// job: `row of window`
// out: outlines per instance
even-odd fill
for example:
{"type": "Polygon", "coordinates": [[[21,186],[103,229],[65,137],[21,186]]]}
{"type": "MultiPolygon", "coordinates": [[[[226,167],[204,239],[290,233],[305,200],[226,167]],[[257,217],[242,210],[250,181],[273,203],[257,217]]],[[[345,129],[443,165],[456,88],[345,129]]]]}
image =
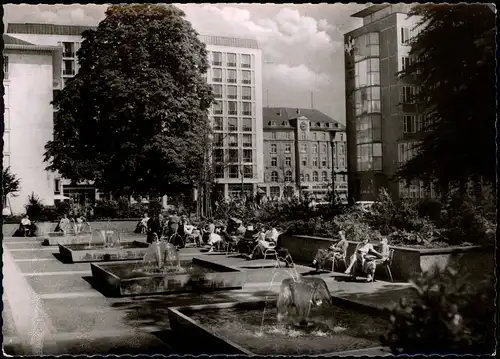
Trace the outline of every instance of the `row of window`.
{"type": "Polygon", "coordinates": [[[356,119],[356,144],[370,143],[376,141],[381,141],[381,116],[376,114],[368,115],[362,116],[356,119]]]}
{"type": "MultiPolygon", "coordinates": [[[[293,172],[291,171],[286,171],[284,175],[284,181],[287,182],[292,182],[293,180],[293,172]]],[[[279,180],[279,176],[277,171],[272,171],[270,177],[271,182],[278,182],[279,180]]],[[[309,174],[305,174],[305,176],[302,172],[300,175],[300,181],[303,182],[311,182],[311,178],[309,174]]],[[[326,183],[329,179],[329,172],[325,171],[324,170],[321,174],[321,181],[326,183]]],[[[313,171],[312,174],[312,182],[319,182],[319,175],[317,171],[313,171]]]]}
{"type": "MultiPolygon", "coordinates": [[[[300,146],[300,152],[305,153],[308,151],[308,144],[306,143],[301,143],[300,146]]],[[[327,143],[322,143],[320,148],[320,152],[323,153],[327,153],[328,147],[327,143]]],[[[285,144],[284,145],[285,153],[291,153],[292,144],[287,143],[285,144]]],[[[272,144],[270,145],[271,153],[277,153],[278,145],[276,144],[272,144]]],[[[318,153],[318,144],[315,143],[311,145],[312,153],[318,153]]],[[[344,144],[339,144],[338,147],[340,156],[341,155],[343,155],[345,151],[344,146],[344,144]]]]}
{"type": "Polygon", "coordinates": [[[233,67],[237,67],[238,63],[238,56],[239,58],[239,66],[242,68],[252,68],[252,56],[248,54],[240,54],[239,56],[235,53],[209,52],[209,58],[212,66],[220,66],[233,67]]]}
{"type": "MultiPolygon", "coordinates": [[[[279,186],[272,186],[268,189],[270,189],[270,193],[269,196],[271,200],[277,200],[281,197],[280,188],[279,186]]],[[[284,189],[283,194],[284,197],[292,197],[294,194],[294,188],[290,186],[286,186],[284,189]]]]}
{"type": "Polygon", "coordinates": [[[418,141],[415,141],[411,142],[407,142],[399,143],[398,146],[398,163],[403,164],[415,157],[418,153],[419,147],[418,149],[420,142],[418,141]]]}
{"type": "Polygon", "coordinates": [[[355,63],[355,73],[354,77],[355,81],[355,88],[357,89],[361,87],[368,86],[380,85],[380,71],[379,58],[369,58],[371,59],[366,59],[359,62],[355,63]]]}
{"type": "Polygon", "coordinates": [[[225,169],[227,168],[227,178],[232,179],[244,178],[249,179],[253,179],[256,172],[254,165],[230,165],[226,166],[217,164],[215,167],[215,178],[220,179],[226,178],[226,173],[225,169]]]}
{"type": "MultiPolygon", "coordinates": [[[[253,100],[255,96],[254,95],[254,88],[249,86],[241,86],[239,93],[241,99],[246,100],[253,100]]],[[[233,85],[228,85],[224,86],[225,90],[225,96],[229,99],[238,99],[238,87],[233,85]]],[[[223,85],[213,84],[212,89],[214,97],[219,99],[223,97],[223,85]]]]}
{"type": "Polygon", "coordinates": [[[251,102],[224,101],[214,101],[212,105],[212,113],[215,115],[220,115],[224,114],[224,109],[226,109],[226,114],[231,115],[253,116],[253,103],[251,102]],[[238,112],[238,106],[241,109],[238,112]],[[237,105],[240,104],[240,106],[237,105]]]}
{"type": "MultiPolygon", "coordinates": [[[[271,167],[285,166],[286,167],[292,167],[292,157],[286,156],[284,160],[278,161],[278,157],[271,157],[271,167]]],[[[308,157],[304,155],[300,155],[300,165],[303,167],[308,167],[308,157]]],[[[336,167],[340,167],[341,168],[345,167],[345,157],[338,157],[338,163],[336,163],[336,167]]],[[[320,160],[321,167],[328,167],[328,161],[326,156],[322,156],[320,160]]],[[[314,156],[311,160],[311,167],[318,167],[318,158],[314,156]]]]}
{"type": "Polygon", "coordinates": [[[416,101],[416,97],[418,94],[418,89],[416,86],[406,85],[401,87],[400,99],[401,103],[406,104],[414,104],[416,101]]]}
{"type": "Polygon", "coordinates": [[[242,149],[244,150],[232,149],[227,150],[219,149],[215,149],[213,152],[213,158],[216,163],[253,163],[253,149],[242,149]]]}
{"type": "Polygon", "coordinates": [[[372,86],[359,89],[355,91],[355,113],[357,117],[363,114],[376,113],[381,112],[380,87],[378,86],[372,86]]]}
{"type": "MultiPolygon", "coordinates": [[[[327,141],[329,134],[326,132],[310,132],[310,139],[308,138],[307,133],[308,132],[302,131],[301,130],[300,136],[301,134],[300,139],[303,140],[312,140],[314,141],[318,140],[327,141]]],[[[294,133],[290,131],[284,132],[280,132],[274,131],[276,132],[271,132],[271,139],[273,140],[280,139],[293,140],[294,138],[294,133]]],[[[340,135],[339,139],[343,142],[343,135],[340,135]]]]}
{"type": "Polygon", "coordinates": [[[357,171],[382,171],[382,143],[370,143],[366,144],[357,145],[357,171]]]}
{"type": "Polygon", "coordinates": [[[361,36],[355,39],[354,48],[354,58],[355,62],[361,61],[368,57],[378,57],[380,49],[379,46],[379,33],[369,33],[361,36]]]}
{"type": "Polygon", "coordinates": [[[214,146],[217,147],[227,147],[225,146],[232,147],[253,147],[254,140],[253,139],[253,135],[249,134],[232,134],[214,133],[214,146]],[[238,142],[238,136],[241,139],[238,142]]]}
{"type": "Polygon", "coordinates": [[[409,46],[413,40],[413,39],[417,37],[420,31],[420,28],[418,27],[413,28],[409,27],[402,27],[400,30],[401,38],[400,38],[402,46],[403,45],[409,46]]]}
{"type": "Polygon", "coordinates": [[[253,118],[246,118],[228,117],[226,120],[226,126],[224,127],[224,118],[217,116],[213,118],[213,129],[216,131],[222,131],[235,132],[239,131],[244,132],[252,132],[253,128],[253,118]]]}
{"type": "MultiPolygon", "coordinates": [[[[211,81],[215,83],[220,83],[224,82],[229,83],[237,83],[238,81],[237,70],[229,69],[224,71],[220,68],[211,68],[211,81]],[[223,77],[223,73],[226,75],[223,77]]],[[[240,70],[240,83],[245,84],[251,84],[255,81],[252,81],[253,75],[252,71],[246,70],[240,70]]]]}
{"type": "Polygon", "coordinates": [[[431,185],[430,189],[426,189],[422,181],[418,181],[418,183],[412,183],[408,186],[405,182],[401,181],[399,184],[399,194],[400,198],[437,198],[437,194],[434,188],[431,185]]]}

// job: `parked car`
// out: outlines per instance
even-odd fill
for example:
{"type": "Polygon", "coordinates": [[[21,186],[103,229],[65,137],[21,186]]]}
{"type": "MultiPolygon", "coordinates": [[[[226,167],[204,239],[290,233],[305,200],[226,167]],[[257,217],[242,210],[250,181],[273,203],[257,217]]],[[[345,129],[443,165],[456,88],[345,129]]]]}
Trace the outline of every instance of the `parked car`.
{"type": "Polygon", "coordinates": [[[359,201],[355,202],[355,205],[360,207],[363,211],[368,212],[370,211],[372,207],[375,202],[373,201],[359,201]]]}

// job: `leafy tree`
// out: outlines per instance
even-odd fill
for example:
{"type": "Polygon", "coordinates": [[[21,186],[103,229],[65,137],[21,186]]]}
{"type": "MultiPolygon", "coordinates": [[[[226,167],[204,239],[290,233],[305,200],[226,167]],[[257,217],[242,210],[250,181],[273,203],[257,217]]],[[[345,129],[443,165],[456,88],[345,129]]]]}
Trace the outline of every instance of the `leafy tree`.
{"type": "Polygon", "coordinates": [[[11,172],[10,167],[8,167],[3,169],[2,180],[3,197],[4,196],[11,195],[15,197],[17,196],[17,193],[20,189],[20,179],[13,173],[11,172]]]}
{"type": "Polygon", "coordinates": [[[54,139],[46,145],[45,161],[49,163],[47,170],[56,171],[75,182],[94,181],[96,186],[117,195],[127,194],[136,195],[150,194],[157,196],[185,190],[192,187],[199,178],[205,163],[206,142],[210,133],[207,111],[212,101],[211,91],[203,76],[208,68],[206,48],[180,9],[170,5],[117,5],[108,7],[105,18],[95,30],[84,31],[81,47],[77,54],[80,68],[78,73],[54,99],[53,104],[57,109],[54,127],[54,139]]]}
{"type": "Polygon", "coordinates": [[[408,80],[414,79],[419,90],[415,97],[418,109],[427,111],[425,130],[429,132],[418,147],[418,154],[401,168],[397,177],[409,181],[421,178],[426,184],[437,181],[444,194],[448,188],[458,187],[464,189],[467,182],[479,183],[483,180],[490,183],[495,183],[495,105],[495,14],[488,5],[446,4],[444,5],[423,5],[415,7],[409,15],[423,16],[417,28],[422,29],[411,45],[410,56],[416,60],[400,74],[408,80]]]}

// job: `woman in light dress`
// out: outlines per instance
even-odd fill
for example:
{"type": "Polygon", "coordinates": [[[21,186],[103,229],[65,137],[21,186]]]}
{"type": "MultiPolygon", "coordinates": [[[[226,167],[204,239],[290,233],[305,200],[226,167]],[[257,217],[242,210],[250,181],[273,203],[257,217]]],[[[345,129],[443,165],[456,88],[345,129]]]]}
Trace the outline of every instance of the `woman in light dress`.
{"type": "MultiPolygon", "coordinates": [[[[386,248],[385,251],[386,253],[380,253],[374,249],[373,245],[369,241],[366,237],[356,248],[355,253],[351,256],[349,265],[345,272],[355,278],[357,273],[361,271],[367,276],[366,281],[368,282],[372,282],[377,262],[374,261],[384,259],[384,256],[388,256],[388,251],[387,239],[382,239],[385,243],[386,248]]],[[[384,251],[384,246],[382,244],[382,248],[384,251]]]]}

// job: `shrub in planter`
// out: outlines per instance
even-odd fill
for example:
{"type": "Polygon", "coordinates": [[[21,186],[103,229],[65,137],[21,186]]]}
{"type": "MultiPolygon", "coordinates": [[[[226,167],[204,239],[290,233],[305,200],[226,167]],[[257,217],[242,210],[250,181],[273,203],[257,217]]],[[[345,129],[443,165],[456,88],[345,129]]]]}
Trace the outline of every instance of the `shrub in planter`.
{"type": "Polygon", "coordinates": [[[25,206],[26,213],[32,221],[40,221],[44,210],[44,206],[42,202],[38,196],[37,197],[33,191],[32,193],[28,198],[28,202],[25,206]]]}
{"type": "Polygon", "coordinates": [[[55,207],[56,213],[59,218],[63,217],[64,214],[69,214],[69,213],[71,210],[71,206],[69,202],[63,201],[58,201],[55,203],[55,207]]]}
{"type": "Polygon", "coordinates": [[[439,222],[442,207],[442,203],[438,200],[429,198],[426,198],[419,202],[417,206],[418,215],[423,218],[427,217],[428,218],[435,223],[439,222]]]}
{"type": "Polygon", "coordinates": [[[391,325],[387,333],[381,337],[382,345],[390,347],[394,354],[490,354],[494,352],[495,346],[495,279],[491,277],[480,283],[473,285],[466,279],[467,273],[459,273],[449,268],[443,272],[436,271],[428,273],[422,275],[413,282],[416,293],[416,298],[408,300],[404,297],[398,306],[389,312],[391,325]]]}
{"type": "Polygon", "coordinates": [[[117,218],[118,214],[118,203],[114,200],[100,200],[96,202],[94,209],[94,216],[97,218],[117,218]]]}

